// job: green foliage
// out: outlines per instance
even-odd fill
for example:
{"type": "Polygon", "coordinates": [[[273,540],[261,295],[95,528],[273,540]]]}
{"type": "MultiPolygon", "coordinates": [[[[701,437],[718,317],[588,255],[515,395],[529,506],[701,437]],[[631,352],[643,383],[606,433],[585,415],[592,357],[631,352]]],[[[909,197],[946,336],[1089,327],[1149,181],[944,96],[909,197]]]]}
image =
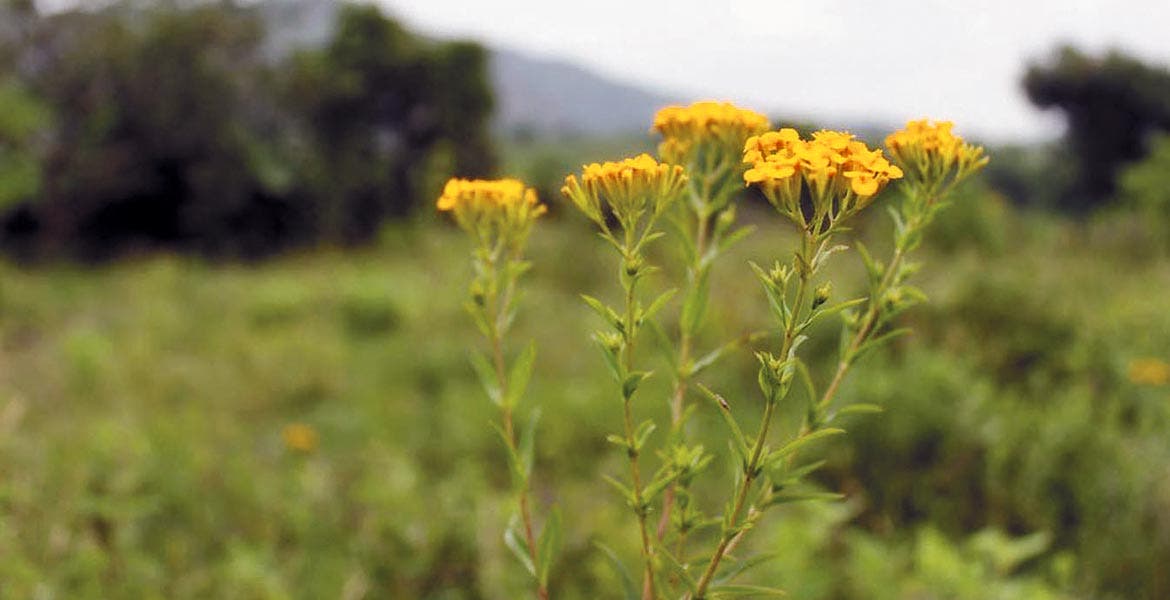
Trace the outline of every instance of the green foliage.
{"type": "MultiPolygon", "coordinates": [[[[31,270],[0,265],[0,536],[2,597],[294,597],[513,598],[530,593],[530,581],[502,541],[514,495],[506,450],[486,424],[497,417],[466,357],[480,338],[461,307],[470,271],[459,231],[392,228],[374,250],[293,255],[259,266],[211,266],[180,257],[153,257],[85,272],[62,265],[31,270]],[[281,430],[294,421],[312,426],[321,440],[309,453],[286,446],[281,430]],[[356,313],[396,314],[392,327],[354,330],[356,313]]],[[[859,359],[841,390],[839,406],[880,404],[882,414],[836,417],[849,434],[806,446],[793,469],[820,464],[793,493],[845,493],[843,502],[782,504],[758,524],[721,575],[747,566],[726,585],[776,584],[792,598],[1160,598],[1170,593],[1164,567],[1170,559],[1170,493],[1161,474],[1170,469],[1170,388],[1130,381],[1130,359],[1168,356],[1170,261],[1164,254],[1132,263],[1115,247],[1087,243],[1082,226],[1005,209],[1011,255],[956,241],[939,250],[928,237],[919,250],[926,264],[916,277],[933,301],[905,314],[916,333],[859,359]],[[769,557],[754,564],[739,564],[755,553],[769,557]]],[[[625,460],[603,438],[618,427],[614,385],[599,355],[576,343],[604,321],[581,304],[579,289],[597,289],[603,299],[618,295],[609,247],[576,224],[549,222],[532,233],[533,268],[513,335],[540,348],[525,397],[544,406],[534,458],[534,498],[562,506],[561,552],[548,577],[555,598],[621,597],[625,579],[615,561],[638,573],[637,541],[628,539],[629,510],[597,490],[597,469],[620,473],[625,460]]],[[[772,317],[746,260],[765,261],[791,239],[786,227],[760,219],[758,232],[733,248],[712,277],[712,309],[695,345],[713,349],[723,342],[712,331],[749,331],[772,317]]],[[[716,401],[703,400],[687,424],[692,440],[716,456],[689,489],[697,504],[724,499],[738,464],[716,401]]],[[[776,343],[775,335],[727,352],[702,378],[735,408],[742,431],[755,432],[761,410],[751,349],[776,343]]],[[[856,255],[830,262],[839,278],[834,300],[864,294],[867,279],[856,255]]],[[[664,402],[637,402],[633,422],[668,419],[664,402]]],[[[643,381],[637,398],[667,397],[669,377],[643,381]]],[[[835,346],[803,345],[811,362],[833,356],[835,346]]],[[[663,321],[678,317],[678,296],[661,309],[663,321]]],[[[719,524],[697,527],[690,535],[711,540],[719,524]]],[[[776,424],[794,432],[803,412],[776,424]]],[[[665,374],[664,359],[645,365],[665,374]]]]}
{"type": "Polygon", "coordinates": [[[1147,246],[1166,248],[1170,246],[1170,134],[1163,134],[1153,138],[1150,143],[1150,152],[1147,157],[1123,170],[1121,174],[1119,196],[1123,209],[1143,222],[1151,229],[1152,239],[1146,239],[1147,246]]]}
{"type": "Polygon", "coordinates": [[[386,218],[405,216],[420,205],[432,202],[440,182],[453,174],[486,175],[496,166],[487,125],[493,101],[486,77],[486,52],[469,42],[434,43],[414,35],[372,5],[341,5],[334,35],[324,48],[303,49],[290,56],[270,53],[263,9],[231,4],[116,4],[97,10],[73,10],[26,19],[27,39],[0,40],[0,191],[7,248],[46,251],[91,259],[145,247],[165,247],[214,255],[257,256],[312,242],[353,243],[371,241],[386,218]]]}
{"type": "Polygon", "coordinates": [[[41,101],[35,97],[17,81],[5,81],[0,77],[0,211],[10,208],[14,204],[27,200],[41,191],[43,183],[40,149],[38,137],[50,122],[51,114],[41,101]]]}

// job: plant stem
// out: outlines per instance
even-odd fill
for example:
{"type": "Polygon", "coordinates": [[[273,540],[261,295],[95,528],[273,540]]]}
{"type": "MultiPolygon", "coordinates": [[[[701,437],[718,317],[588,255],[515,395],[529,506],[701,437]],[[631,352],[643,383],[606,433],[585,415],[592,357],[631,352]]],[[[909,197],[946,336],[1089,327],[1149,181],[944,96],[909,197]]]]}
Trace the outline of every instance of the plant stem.
{"type": "MultiPolygon", "coordinates": [[[[696,587],[693,600],[703,600],[718,567],[732,542],[742,534],[739,519],[749,492],[758,475],[759,464],[774,410],[779,398],[768,398],[762,423],[730,513],[729,524],[696,587]]],[[[798,286],[789,322],[785,324],[785,332],[781,347],[780,360],[787,360],[789,354],[795,341],[801,311],[812,272],[802,266],[799,270],[798,286]]],[[[812,232],[805,228],[803,232],[801,249],[797,258],[800,265],[810,265],[809,254],[815,245],[812,232]]]]}
{"type": "MultiPolygon", "coordinates": [[[[631,408],[632,396],[626,398],[623,390],[623,422],[628,451],[635,508],[639,524],[642,554],[645,565],[644,569],[643,596],[644,600],[654,600],[656,596],[654,589],[653,550],[648,532],[646,507],[642,494],[642,484],[631,408]]],[[[637,277],[631,276],[626,291],[625,320],[625,338],[622,350],[622,363],[624,373],[628,375],[633,369],[633,354],[636,331],[635,323],[636,317],[636,299],[635,292],[637,277]]]]}
{"type": "MultiPolygon", "coordinates": [[[[493,296],[490,306],[491,317],[489,321],[494,365],[501,398],[508,398],[508,380],[504,357],[501,321],[511,301],[514,289],[514,279],[508,276],[502,301],[493,296]]],[[[517,486],[518,501],[525,538],[533,565],[539,574],[540,567],[529,502],[529,489],[527,475],[517,486]]],[[[511,456],[519,456],[518,443],[516,439],[512,407],[506,402],[502,402],[501,409],[505,440],[511,456]]],[[[536,596],[541,600],[548,600],[549,596],[547,589],[536,577],[536,596]]],[[[493,275],[497,274],[496,260],[489,261],[489,267],[493,275]]]]}
{"type": "Polygon", "coordinates": [[[893,281],[896,272],[905,256],[905,249],[901,246],[897,246],[893,255],[880,283],[871,299],[861,325],[841,359],[830,383],[818,404],[818,410],[823,411],[831,404],[848,370],[853,362],[854,356],[861,346],[872,333],[876,326],[880,313],[880,303],[885,293],[893,281]]]}
{"type": "MultiPolygon", "coordinates": [[[[686,393],[689,386],[690,372],[688,365],[693,337],[690,327],[681,323],[682,316],[680,316],[680,340],[677,360],[678,370],[671,400],[671,434],[676,437],[681,436],[682,418],[686,393]]],[[[702,275],[703,263],[708,238],[709,216],[704,212],[700,212],[697,218],[695,252],[694,262],[688,267],[690,280],[695,289],[704,284],[702,275]]],[[[665,492],[663,503],[662,515],[658,523],[657,534],[659,541],[664,539],[668,529],[676,493],[676,484],[672,483],[665,492]]],[[[679,549],[681,554],[684,538],[680,536],[679,549]]]]}

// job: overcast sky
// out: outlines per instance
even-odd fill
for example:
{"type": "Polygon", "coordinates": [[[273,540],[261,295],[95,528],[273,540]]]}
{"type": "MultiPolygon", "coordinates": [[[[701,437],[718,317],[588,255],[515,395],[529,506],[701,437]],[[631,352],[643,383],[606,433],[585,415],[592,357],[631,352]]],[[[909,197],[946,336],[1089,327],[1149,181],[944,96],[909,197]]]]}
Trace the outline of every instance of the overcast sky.
{"type": "Polygon", "coordinates": [[[1019,88],[1026,61],[1046,58],[1058,43],[1067,42],[1094,53],[1114,46],[1153,63],[1170,64],[1170,0],[1073,0],[909,1],[905,0],[816,2],[773,0],[639,2],[630,0],[593,0],[569,3],[552,0],[379,0],[388,10],[419,31],[447,37],[470,37],[537,56],[569,60],[606,76],[680,96],[731,100],[761,110],[812,118],[892,122],[923,116],[954,120],[959,132],[993,141],[1033,140],[1054,137],[1062,131],[1059,117],[1033,109],[1019,88]]]}

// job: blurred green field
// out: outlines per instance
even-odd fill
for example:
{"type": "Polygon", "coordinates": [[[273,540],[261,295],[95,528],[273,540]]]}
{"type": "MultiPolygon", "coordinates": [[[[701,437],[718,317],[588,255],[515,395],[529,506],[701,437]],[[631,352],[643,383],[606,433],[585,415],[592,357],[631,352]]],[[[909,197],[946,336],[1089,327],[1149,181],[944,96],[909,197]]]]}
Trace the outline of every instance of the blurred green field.
{"type": "MultiPolygon", "coordinates": [[[[0,598],[524,598],[528,586],[500,540],[510,502],[503,450],[488,425],[496,414],[479,389],[466,356],[481,341],[461,307],[469,277],[466,240],[452,228],[430,221],[392,227],[367,251],[308,251],[261,264],[218,265],[186,257],[152,256],[96,268],[0,265],[0,598]],[[285,441],[285,428],[307,424],[317,436],[285,441]]],[[[916,334],[858,364],[841,399],[881,403],[888,411],[849,422],[850,435],[817,450],[831,461],[818,482],[849,497],[841,504],[781,509],[750,538],[752,549],[776,555],[745,577],[787,589],[791,598],[1166,598],[1170,587],[1170,386],[1129,378],[1133,359],[1170,360],[1170,256],[1148,252],[1154,224],[1123,216],[1078,223],[1016,212],[991,197],[971,196],[951,211],[919,255],[925,266],[919,279],[932,301],[906,316],[916,334]]],[[[543,405],[534,493],[540,505],[559,504],[567,517],[566,545],[551,585],[558,598],[617,598],[617,579],[592,541],[603,540],[630,561],[638,554],[628,511],[599,477],[624,469],[603,435],[619,428],[620,411],[588,332],[599,325],[576,295],[585,290],[612,299],[611,259],[585,225],[567,216],[542,223],[532,242],[533,265],[515,339],[537,339],[537,369],[527,400],[543,405]]],[[[704,333],[705,344],[769,324],[766,304],[745,262],[786,259],[790,241],[781,222],[763,211],[747,213],[760,227],[716,272],[713,324],[704,333]]],[[[705,378],[750,424],[759,409],[753,358],[745,351],[705,378]]],[[[657,376],[641,398],[641,411],[666,420],[665,376],[657,376]]],[[[694,433],[726,460],[714,411],[700,411],[694,433]]],[[[808,352],[822,379],[834,349],[830,335],[808,352]]],[[[875,249],[887,246],[887,222],[877,219],[860,232],[875,249]]],[[[837,272],[857,280],[857,257],[850,252],[835,259],[837,272]]],[[[659,288],[679,270],[663,245],[659,288]]],[[[699,490],[713,503],[720,489],[699,490]]]]}

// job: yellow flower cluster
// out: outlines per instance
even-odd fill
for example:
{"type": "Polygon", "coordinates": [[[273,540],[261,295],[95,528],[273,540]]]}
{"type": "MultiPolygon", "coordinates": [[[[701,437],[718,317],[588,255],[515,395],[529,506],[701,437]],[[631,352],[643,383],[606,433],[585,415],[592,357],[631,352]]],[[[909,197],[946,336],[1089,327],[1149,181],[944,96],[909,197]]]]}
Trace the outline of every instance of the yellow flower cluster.
{"type": "Polygon", "coordinates": [[[902,170],[884,157],[881,150],[872,150],[849,133],[826,130],[815,132],[810,140],[803,140],[795,129],[785,128],[748,138],[743,148],[743,162],[751,166],[744,174],[745,183],[757,185],[777,210],[801,224],[806,222],[800,206],[802,183],[808,187],[815,211],[814,220],[827,217],[831,221],[852,214],[868,205],[890,180],[903,177],[902,170]]]}
{"type": "Polygon", "coordinates": [[[539,203],[535,191],[517,179],[483,180],[473,180],[452,178],[447,183],[436,205],[438,210],[452,212],[457,223],[463,228],[486,239],[497,236],[522,243],[536,218],[547,211],[547,207],[539,203]]]}
{"type": "Polygon", "coordinates": [[[887,136],[885,143],[895,160],[905,168],[910,178],[932,187],[964,178],[987,164],[988,159],[984,154],[983,148],[969,144],[952,132],[953,123],[945,121],[935,122],[924,119],[908,122],[905,128],[887,136]]]}
{"type": "Polygon", "coordinates": [[[686,107],[672,106],[661,109],[655,115],[652,130],[662,134],[663,140],[659,147],[659,154],[663,159],[676,164],[693,164],[699,153],[708,148],[721,155],[712,159],[716,162],[725,155],[734,159],[745,140],[750,136],[765,132],[770,126],[767,117],[754,111],[739,108],[729,103],[723,102],[703,101],[686,107]]]}
{"type": "Polygon", "coordinates": [[[1170,363],[1154,358],[1135,359],[1129,364],[1128,375],[1131,382],[1139,385],[1162,386],[1170,383],[1170,363]]]}
{"type": "Polygon", "coordinates": [[[687,179],[683,167],[659,162],[646,153],[616,162],[595,163],[584,166],[580,180],[574,175],[567,176],[561,192],[588,217],[603,226],[602,199],[626,229],[633,229],[647,209],[657,216],[680,194],[687,179]]]}
{"type": "Polygon", "coordinates": [[[292,423],[285,426],[282,431],[282,438],[287,448],[295,451],[307,453],[313,451],[317,448],[319,441],[317,430],[310,425],[302,423],[292,423]]]}

